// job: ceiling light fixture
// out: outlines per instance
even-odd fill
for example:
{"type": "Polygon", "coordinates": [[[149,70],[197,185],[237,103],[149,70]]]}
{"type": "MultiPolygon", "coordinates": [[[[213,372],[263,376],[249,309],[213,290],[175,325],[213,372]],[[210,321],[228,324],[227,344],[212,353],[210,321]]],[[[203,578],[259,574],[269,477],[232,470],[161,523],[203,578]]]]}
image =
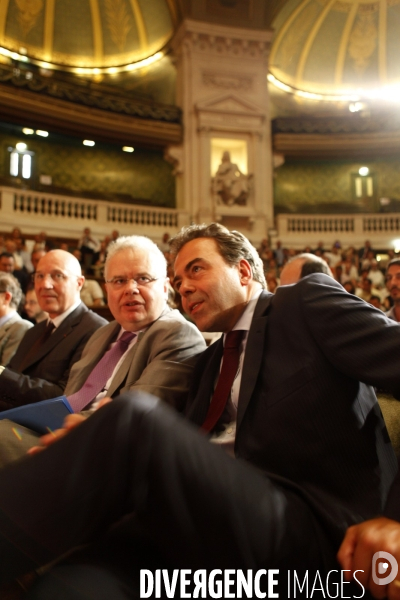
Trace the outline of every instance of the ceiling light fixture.
{"type": "Polygon", "coordinates": [[[34,130],[30,128],[26,128],[26,127],[22,129],[22,132],[26,135],[30,135],[34,134],[34,130]]]}
{"type": "Polygon", "coordinates": [[[134,152],[134,148],[130,146],[123,146],[122,149],[125,152],[131,153],[134,152]]]}
{"type": "Polygon", "coordinates": [[[95,142],[91,140],[83,140],[83,145],[92,147],[95,146],[95,142]]]}
{"type": "Polygon", "coordinates": [[[49,133],[47,131],[41,130],[36,130],[36,134],[39,136],[44,137],[48,137],[49,133]]]}

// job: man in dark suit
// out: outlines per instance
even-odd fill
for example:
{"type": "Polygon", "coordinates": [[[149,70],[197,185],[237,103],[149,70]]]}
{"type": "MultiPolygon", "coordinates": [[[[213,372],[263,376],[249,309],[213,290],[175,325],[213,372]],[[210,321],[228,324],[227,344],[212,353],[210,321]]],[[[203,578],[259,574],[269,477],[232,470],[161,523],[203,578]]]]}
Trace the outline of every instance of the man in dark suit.
{"type": "MultiPolygon", "coordinates": [[[[125,554],[127,563],[105,561],[102,540],[89,562],[60,566],[54,570],[60,598],[82,598],[75,589],[93,589],[94,581],[107,581],[109,598],[128,598],[135,586],[134,563],[146,568],[269,568],[311,570],[313,579],[317,570],[324,574],[338,567],[335,556],[347,526],[381,512],[397,465],[371,384],[376,383],[399,393],[400,328],[378,311],[346,293],[338,283],[324,274],[312,274],[295,285],[280,287],[274,297],[264,291],[265,283],[259,258],[243,236],[217,225],[189,227],[175,242],[175,287],[180,291],[184,308],[201,329],[222,332],[244,331],[240,345],[239,367],[227,401],[211,430],[211,441],[235,453],[235,461],[154,400],[136,397],[134,402],[114,401],[47,451],[0,473],[0,485],[4,492],[0,498],[0,555],[8,559],[0,566],[0,573],[10,573],[50,559],[98,534],[133,510],[138,518],[134,535],[127,533],[133,548],[125,554]],[[76,485],[59,467],[62,456],[66,456],[76,485]],[[142,541],[137,545],[138,529],[153,549],[149,556],[142,541]],[[36,482],[46,472],[46,495],[36,482]],[[101,503],[93,510],[98,489],[104,489],[101,503]],[[22,500],[24,488],[30,490],[29,506],[22,500]],[[82,569],[89,575],[85,583],[77,583],[82,569]],[[57,513],[45,517],[56,503],[57,513]],[[18,538],[18,550],[9,543],[18,538]]],[[[212,412],[224,348],[223,338],[204,352],[196,369],[187,412],[193,422],[204,429],[212,412]]]]}
{"type": "Polygon", "coordinates": [[[14,407],[62,395],[72,366],[80,358],[83,348],[94,331],[106,324],[106,320],[87,309],[80,299],[80,290],[84,281],[78,261],[69,253],[62,250],[53,250],[42,257],[34,276],[36,294],[41,308],[49,314],[53,331],[46,337],[46,327],[49,331],[49,321],[44,321],[36,325],[28,331],[22,340],[15,355],[7,366],[0,366],[0,411],[14,407]]]}

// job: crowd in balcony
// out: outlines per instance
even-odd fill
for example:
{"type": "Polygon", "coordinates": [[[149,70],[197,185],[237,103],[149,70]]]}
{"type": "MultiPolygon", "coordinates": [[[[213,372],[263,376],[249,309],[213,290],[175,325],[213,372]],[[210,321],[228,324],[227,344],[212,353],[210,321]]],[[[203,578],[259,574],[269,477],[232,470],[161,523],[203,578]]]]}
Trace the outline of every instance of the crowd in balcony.
{"type": "MultiPolygon", "coordinates": [[[[301,249],[283,247],[280,241],[271,244],[268,239],[263,239],[257,250],[263,262],[265,275],[269,291],[274,292],[280,284],[280,273],[287,262],[299,253],[310,253],[325,260],[329,266],[335,279],[350,293],[360,297],[374,306],[386,312],[393,308],[393,299],[385,282],[386,265],[398,255],[390,248],[375,250],[368,239],[362,248],[343,247],[340,241],[336,241],[332,246],[326,246],[322,241],[314,248],[307,244],[301,249]]],[[[23,292],[34,293],[31,277],[40,258],[49,250],[57,248],[71,252],[78,260],[86,279],[81,292],[81,299],[87,306],[97,308],[105,306],[107,302],[103,281],[103,269],[109,244],[119,238],[119,233],[116,229],[99,241],[87,226],[83,231],[79,239],[66,242],[49,238],[45,232],[41,232],[35,236],[32,251],[28,252],[22,232],[19,228],[14,228],[10,234],[0,235],[0,271],[12,273],[19,283],[23,292]]],[[[167,260],[169,278],[173,278],[173,266],[168,243],[170,235],[166,232],[157,244],[167,260]]],[[[180,308],[179,298],[170,288],[170,304],[180,308]]],[[[36,323],[35,317],[29,317],[30,308],[28,304],[22,316],[36,323]]]]}
{"type": "Polygon", "coordinates": [[[296,255],[302,253],[309,253],[324,259],[331,269],[333,276],[348,292],[360,297],[377,308],[387,311],[393,307],[393,300],[386,285],[385,276],[388,263],[397,257],[393,249],[374,249],[368,239],[362,248],[357,249],[353,246],[343,248],[339,240],[330,247],[326,247],[322,241],[314,248],[308,245],[301,249],[283,248],[281,243],[277,240],[274,250],[266,238],[257,250],[264,264],[264,269],[269,291],[274,292],[280,283],[280,273],[285,264],[296,255]]]}

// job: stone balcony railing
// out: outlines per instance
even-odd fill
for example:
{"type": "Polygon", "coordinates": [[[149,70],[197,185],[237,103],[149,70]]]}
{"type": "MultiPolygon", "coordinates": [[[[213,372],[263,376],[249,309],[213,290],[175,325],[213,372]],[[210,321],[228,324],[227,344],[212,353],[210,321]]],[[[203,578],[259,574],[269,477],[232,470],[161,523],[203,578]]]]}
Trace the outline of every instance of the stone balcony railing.
{"type": "Polygon", "coordinates": [[[36,234],[44,230],[50,237],[73,238],[80,238],[83,228],[90,227],[94,235],[101,239],[116,228],[122,236],[134,234],[146,235],[156,241],[160,240],[165,231],[171,234],[178,232],[181,227],[189,223],[189,215],[185,211],[96,200],[81,199],[74,197],[4,187],[0,187],[0,214],[1,230],[6,231],[18,226],[27,235],[36,234]]]}
{"type": "Polygon", "coordinates": [[[348,214],[326,215],[284,214],[278,215],[276,221],[277,226],[274,239],[279,239],[284,247],[303,248],[308,245],[314,248],[320,240],[327,246],[331,245],[336,241],[340,241],[343,247],[351,246],[362,247],[366,239],[370,240],[373,247],[378,249],[391,248],[400,248],[400,213],[376,213],[372,214],[348,214]]]}

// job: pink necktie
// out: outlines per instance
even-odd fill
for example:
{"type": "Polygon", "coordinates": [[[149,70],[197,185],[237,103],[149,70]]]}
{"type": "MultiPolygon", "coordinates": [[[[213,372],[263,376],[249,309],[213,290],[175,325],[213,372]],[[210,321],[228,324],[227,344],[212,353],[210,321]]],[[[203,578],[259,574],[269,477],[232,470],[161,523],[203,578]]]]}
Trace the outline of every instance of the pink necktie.
{"type": "Polygon", "coordinates": [[[226,335],[223,355],[222,366],[218,380],[207,414],[206,418],[201,428],[205,431],[211,431],[215,426],[222,415],[226,404],[229,397],[234,380],[238,370],[240,354],[239,348],[245,332],[244,330],[235,330],[230,332],[226,335]]]}
{"type": "Polygon", "coordinates": [[[89,403],[93,401],[96,397],[103,389],[114,370],[120,359],[126,351],[131,341],[136,335],[136,333],[128,332],[124,332],[112,348],[107,351],[91,372],[81,389],[67,398],[75,413],[79,412],[85,408],[89,403]]]}

